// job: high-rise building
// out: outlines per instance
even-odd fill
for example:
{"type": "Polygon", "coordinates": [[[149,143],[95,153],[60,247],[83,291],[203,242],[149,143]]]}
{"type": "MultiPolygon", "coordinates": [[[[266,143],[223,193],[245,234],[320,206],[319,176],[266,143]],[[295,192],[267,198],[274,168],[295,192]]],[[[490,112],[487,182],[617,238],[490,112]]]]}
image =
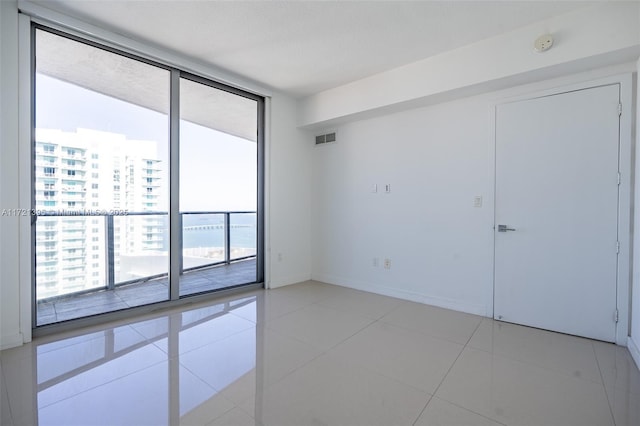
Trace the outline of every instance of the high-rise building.
{"type": "Polygon", "coordinates": [[[35,209],[44,213],[37,218],[36,235],[37,268],[36,273],[38,300],[106,286],[109,282],[116,283],[141,278],[130,262],[122,266],[121,259],[166,251],[163,232],[166,219],[166,197],[162,192],[161,180],[163,175],[162,162],[158,157],[158,145],[155,141],[127,139],[124,135],[81,128],[74,132],[37,128],[35,148],[35,209]],[[157,211],[165,212],[160,215],[148,214],[157,211]]]}

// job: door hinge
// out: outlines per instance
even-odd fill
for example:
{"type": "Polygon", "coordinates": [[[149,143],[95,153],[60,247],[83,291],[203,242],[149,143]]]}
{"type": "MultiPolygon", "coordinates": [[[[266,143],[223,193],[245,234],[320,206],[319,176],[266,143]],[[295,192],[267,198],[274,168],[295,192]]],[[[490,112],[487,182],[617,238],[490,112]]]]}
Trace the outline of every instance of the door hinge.
{"type": "Polygon", "coordinates": [[[619,312],[617,308],[614,313],[614,319],[617,324],[619,321],[619,312]]]}
{"type": "Polygon", "coordinates": [[[620,253],[620,243],[618,240],[616,243],[616,253],[620,253]]]}
{"type": "Polygon", "coordinates": [[[617,174],[617,184],[620,185],[621,183],[621,174],[619,171],[617,174]]]}
{"type": "Polygon", "coordinates": [[[619,103],[618,106],[618,115],[621,116],[622,114],[622,103],[619,103]]]}

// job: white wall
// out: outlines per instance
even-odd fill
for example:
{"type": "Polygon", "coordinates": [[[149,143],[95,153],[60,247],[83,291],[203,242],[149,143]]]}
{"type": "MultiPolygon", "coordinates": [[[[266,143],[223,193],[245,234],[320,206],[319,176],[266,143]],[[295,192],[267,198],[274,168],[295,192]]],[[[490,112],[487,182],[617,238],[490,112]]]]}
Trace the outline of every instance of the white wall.
{"type": "Polygon", "coordinates": [[[486,101],[469,99],[348,124],[338,128],[338,143],[317,147],[314,153],[313,195],[313,279],[358,288],[483,315],[491,313],[492,221],[489,196],[491,192],[488,159],[489,112],[486,101]],[[473,208],[474,195],[484,195],[485,208],[473,208]],[[391,267],[388,271],[382,266],[385,258],[391,259],[391,267]],[[391,183],[391,194],[384,193],[384,186],[391,183]],[[374,256],[380,259],[379,267],[372,266],[374,256]],[[378,193],[371,193],[372,184],[378,184],[378,193]]]}
{"type": "Polygon", "coordinates": [[[294,100],[281,95],[274,95],[271,101],[270,142],[268,153],[268,174],[269,190],[267,204],[267,214],[270,219],[268,226],[269,244],[267,248],[268,252],[269,265],[267,273],[268,287],[273,288],[310,279],[311,273],[310,209],[311,205],[310,180],[311,170],[311,143],[304,143],[312,138],[309,134],[296,128],[296,104],[294,100]]]}
{"type": "MultiPolygon", "coordinates": [[[[1,1],[0,6],[0,209],[20,209],[17,187],[17,178],[19,174],[18,147],[18,23],[16,3],[11,1],[1,1]]],[[[21,324],[19,273],[18,255],[20,247],[18,235],[19,216],[0,216],[0,349],[22,343],[21,324]]]]}
{"type": "MultiPolygon", "coordinates": [[[[637,365],[640,369],[640,209],[636,204],[634,211],[634,240],[633,285],[631,303],[631,335],[628,343],[628,347],[637,365]]],[[[635,174],[636,178],[635,193],[635,199],[636,203],[640,202],[640,132],[637,127],[640,122],[640,109],[638,103],[640,96],[640,85],[636,78],[636,115],[635,138],[636,142],[635,159],[635,174]]],[[[637,69],[640,70],[640,59],[637,63],[637,69]]]]}
{"type": "Polygon", "coordinates": [[[493,138],[489,106],[496,100],[580,82],[635,69],[635,63],[529,85],[337,126],[338,143],[315,147],[312,189],[312,277],[318,280],[492,317],[493,305],[493,225],[492,150],[493,138]],[[483,207],[477,208],[473,204],[475,195],[483,196],[483,207]],[[387,271],[383,266],[383,258],[391,259],[391,268],[387,271]],[[383,185],[391,183],[391,194],[384,193],[383,185]],[[372,184],[378,184],[378,193],[371,193],[372,184]],[[378,267],[373,266],[373,257],[381,259],[378,267]]]}

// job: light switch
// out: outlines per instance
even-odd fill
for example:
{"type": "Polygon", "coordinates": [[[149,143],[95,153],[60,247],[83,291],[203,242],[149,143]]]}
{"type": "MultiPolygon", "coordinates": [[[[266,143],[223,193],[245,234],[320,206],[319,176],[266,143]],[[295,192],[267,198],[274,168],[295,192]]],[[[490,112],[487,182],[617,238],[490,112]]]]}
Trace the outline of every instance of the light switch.
{"type": "Polygon", "coordinates": [[[474,207],[482,207],[483,199],[483,197],[479,195],[475,196],[474,195],[474,199],[473,203],[474,207]]]}
{"type": "Polygon", "coordinates": [[[377,193],[378,189],[378,185],[377,184],[373,184],[371,188],[371,192],[373,193],[377,193]]]}
{"type": "Polygon", "coordinates": [[[391,185],[389,184],[385,184],[385,191],[386,193],[390,193],[391,191],[391,185]]]}

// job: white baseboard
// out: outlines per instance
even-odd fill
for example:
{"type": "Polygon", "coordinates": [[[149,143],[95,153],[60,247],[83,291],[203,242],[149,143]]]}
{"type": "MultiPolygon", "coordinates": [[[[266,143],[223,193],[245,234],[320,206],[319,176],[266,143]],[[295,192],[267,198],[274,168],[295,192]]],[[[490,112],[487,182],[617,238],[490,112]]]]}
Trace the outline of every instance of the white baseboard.
{"type": "Polygon", "coordinates": [[[377,285],[366,282],[338,277],[326,274],[313,274],[310,279],[331,284],[369,292],[401,299],[439,307],[486,317],[493,317],[488,307],[459,301],[459,300],[430,296],[400,289],[377,285]]]}
{"type": "Polygon", "coordinates": [[[294,275],[285,277],[281,277],[274,279],[272,278],[269,283],[268,288],[272,289],[302,282],[311,280],[311,274],[301,274],[299,275],[294,275]]]}
{"type": "Polygon", "coordinates": [[[21,333],[17,333],[9,336],[2,336],[0,339],[0,350],[9,349],[15,347],[20,346],[24,343],[23,341],[23,337],[21,333]]]}
{"type": "Polygon", "coordinates": [[[638,368],[640,369],[640,348],[636,342],[630,337],[628,337],[627,346],[628,349],[638,368]]]}

